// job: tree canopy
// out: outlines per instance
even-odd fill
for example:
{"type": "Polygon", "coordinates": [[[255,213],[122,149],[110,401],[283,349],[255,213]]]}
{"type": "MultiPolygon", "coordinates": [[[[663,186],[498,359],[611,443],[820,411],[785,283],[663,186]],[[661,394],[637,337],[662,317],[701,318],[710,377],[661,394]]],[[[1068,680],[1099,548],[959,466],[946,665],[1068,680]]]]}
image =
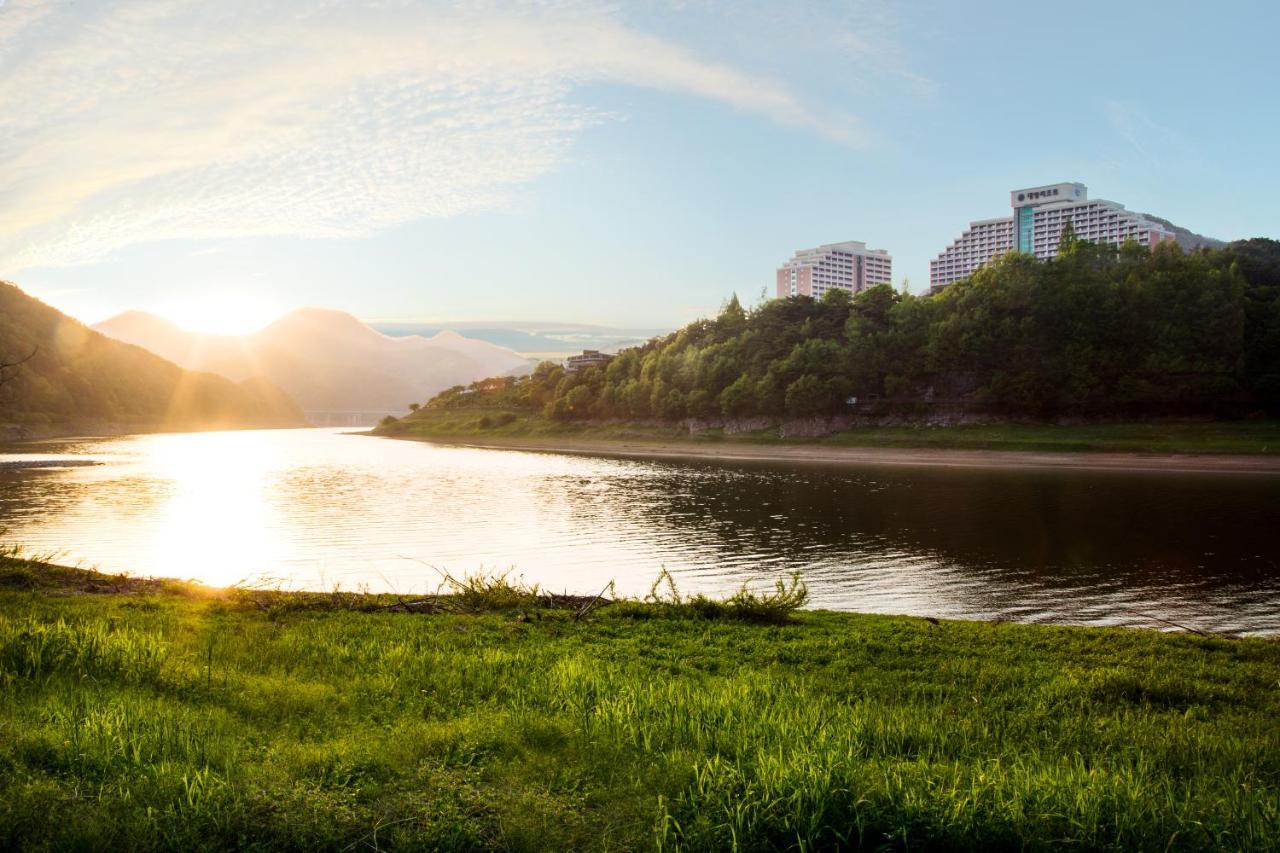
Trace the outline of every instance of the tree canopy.
{"type": "Polygon", "coordinates": [[[1264,239],[1241,241],[1224,250],[1183,253],[1176,245],[1112,247],[1068,238],[1059,257],[1046,261],[1011,253],[933,296],[908,295],[883,284],[855,295],[831,290],[820,300],[798,297],[767,301],[748,311],[733,297],[714,319],[701,319],[672,334],[621,352],[607,364],[572,372],[546,361],[527,377],[495,379],[449,389],[431,400],[427,407],[496,406],[538,411],[557,419],[671,419],[761,415],[801,417],[847,413],[854,397],[860,410],[924,412],[944,404],[994,414],[1040,417],[1210,413],[1280,408],[1280,242],[1264,239]]]}

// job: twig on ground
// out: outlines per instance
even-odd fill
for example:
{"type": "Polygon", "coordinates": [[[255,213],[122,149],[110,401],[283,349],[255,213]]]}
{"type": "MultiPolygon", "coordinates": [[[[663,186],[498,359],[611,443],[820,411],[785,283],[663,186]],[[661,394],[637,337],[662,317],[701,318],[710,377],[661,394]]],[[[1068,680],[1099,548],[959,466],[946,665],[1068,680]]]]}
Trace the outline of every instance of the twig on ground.
{"type": "Polygon", "coordinates": [[[608,591],[614,586],[614,581],[610,580],[602,590],[589,602],[584,606],[575,612],[573,616],[573,621],[578,621],[586,615],[604,595],[608,591]]]}

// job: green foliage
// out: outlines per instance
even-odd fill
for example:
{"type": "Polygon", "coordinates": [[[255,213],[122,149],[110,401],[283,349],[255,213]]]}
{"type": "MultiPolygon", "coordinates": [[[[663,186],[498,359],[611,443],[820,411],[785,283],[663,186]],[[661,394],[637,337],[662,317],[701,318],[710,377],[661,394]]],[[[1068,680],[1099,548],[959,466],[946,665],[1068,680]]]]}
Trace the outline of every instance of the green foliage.
{"type": "Polygon", "coordinates": [[[0,675],[28,679],[38,679],[60,672],[83,678],[118,678],[129,683],[154,680],[159,672],[166,653],[166,645],[156,634],[116,628],[100,621],[69,624],[63,620],[47,623],[28,619],[0,622],[0,675]]]}
{"type": "Polygon", "coordinates": [[[694,617],[708,619],[730,619],[753,623],[782,625],[792,621],[798,611],[809,601],[808,589],[798,572],[791,574],[789,581],[777,580],[773,590],[757,592],[744,583],[740,589],[727,599],[720,600],[701,595],[683,596],[674,577],[664,566],[642,602],[657,608],[666,617],[694,617]]]}
{"type": "Polygon", "coordinates": [[[859,410],[916,414],[940,403],[972,412],[1031,417],[1219,414],[1280,407],[1280,242],[1247,240],[1228,249],[1185,254],[1171,244],[1151,251],[1131,243],[1118,249],[1068,237],[1061,256],[1045,263],[1020,254],[1003,257],[933,297],[912,296],[882,285],[852,296],[831,290],[820,301],[804,297],[766,301],[749,312],[733,297],[714,320],[699,320],[666,337],[622,352],[606,366],[569,373],[548,362],[523,379],[493,379],[445,391],[422,411],[468,406],[538,412],[559,422],[764,416],[821,416],[849,412],[848,397],[860,399],[859,410]]]}
{"type": "MultiPolygon", "coordinates": [[[[1266,850],[1280,837],[1280,645],[1262,640],[1225,640],[1139,631],[953,622],[807,611],[780,625],[696,617],[677,588],[655,589],[656,604],[600,607],[586,619],[546,607],[531,620],[524,605],[466,613],[354,612],[344,606],[273,613],[221,599],[168,595],[75,595],[0,590],[0,849],[512,850],[1035,849],[1266,850]]],[[[481,595],[510,603],[511,588],[483,581],[481,595]]],[[[797,600],[794,583],[765,596],[797,600]]]]}
{"type": "Polygon", "coordinates": [[[789,583],[780,579],[775,582],[773,589],[760,592],[752,590],[746,583],[728,599],[727,605],[729,610],[735,617],[747,622],[781,624],[790,620],[794,613],[804,607],[809,599],[808,589],[799,572],[792,572],[789,583]]]}
{"type": "Polygon", "coordinates": [[[517,420],[517,415],[510,412],[502,412],[492,416],[486,415],[481,417],[478,423],[478,427],[482,430],[498,429],[509,425],[513,423],[517,420]]]}

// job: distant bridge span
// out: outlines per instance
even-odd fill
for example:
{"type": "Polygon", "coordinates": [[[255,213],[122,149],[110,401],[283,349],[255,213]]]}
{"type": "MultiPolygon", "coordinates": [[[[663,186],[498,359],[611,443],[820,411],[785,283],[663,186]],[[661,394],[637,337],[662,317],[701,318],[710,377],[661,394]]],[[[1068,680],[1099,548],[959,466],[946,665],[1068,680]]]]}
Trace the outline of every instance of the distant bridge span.
{"type": "Polygon", "coordinates": [[[405,410],[396,411],[379,409],[327,409],[323,410],[304,410],[304,414],[308,422],[314,426],[369,426],[376,425],[383,417],[390,416],[398,417],[405,414],[405,410]]]}

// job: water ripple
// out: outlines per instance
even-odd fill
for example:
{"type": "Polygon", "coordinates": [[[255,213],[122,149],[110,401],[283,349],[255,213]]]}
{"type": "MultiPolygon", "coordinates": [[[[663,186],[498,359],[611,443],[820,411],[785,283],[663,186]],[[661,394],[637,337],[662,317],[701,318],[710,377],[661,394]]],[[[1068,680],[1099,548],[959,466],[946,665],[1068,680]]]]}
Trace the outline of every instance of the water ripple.
{"type": "Polygon", "coordinates": [[[435,589],[440,579],[431,564],[455,572],[512,566],[527,579],[555,589],[591,591],[613,578],[623,594],[643,594],[663,565],[676,575],[685,591],[718,594],[801,570],[812,588],[815,606],[875,612],[1079,624],[1168,626],[1169,622],[1210,630],[1280,633],[1280,554],[1271,532],[1280,528],[1280,479],[1072,472],[840,469],[747,463],[640,461],[478,450],[347,436],[330,429],[145,436],[65,442],[49,451],[105,463],[100,466],[0,472],[0,527],[33,550],[106,570],[197,578],[215,584],[267,578],[296,587],[366,586],[408,593],[435,589]]]}

